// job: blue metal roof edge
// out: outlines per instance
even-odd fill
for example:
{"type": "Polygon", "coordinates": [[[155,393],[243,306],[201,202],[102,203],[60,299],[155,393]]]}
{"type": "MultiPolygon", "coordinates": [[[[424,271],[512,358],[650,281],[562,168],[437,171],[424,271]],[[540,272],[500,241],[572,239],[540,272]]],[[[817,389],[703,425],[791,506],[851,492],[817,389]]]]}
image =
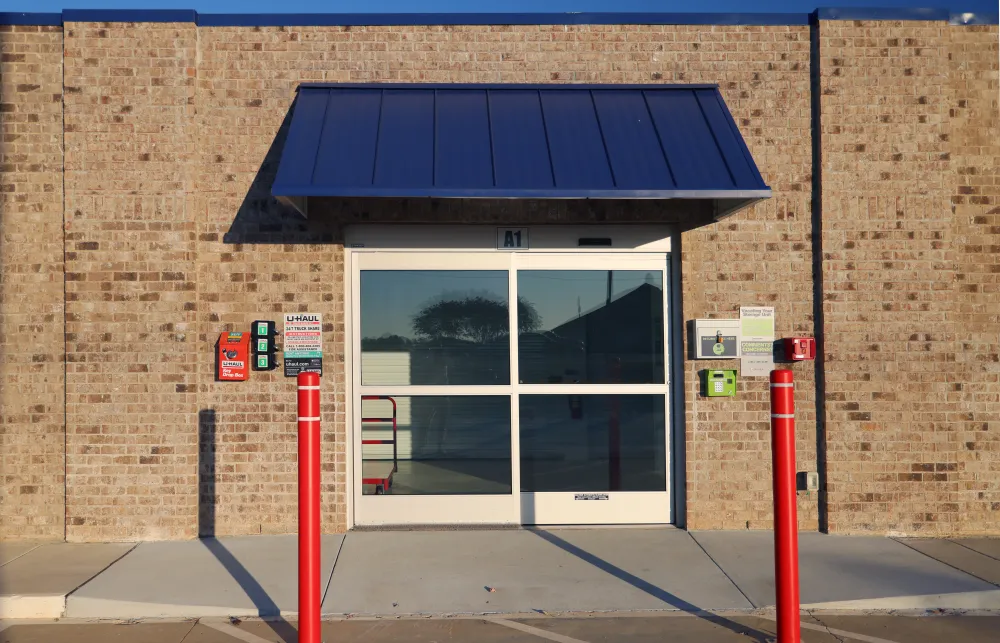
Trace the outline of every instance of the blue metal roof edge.
{"type": "Polygon", "coordinates": [[[628,90],[632,89],[647,90],[687,90],[704,89],[719,90],[719,85],[715,83],[651,83],[629,84],[599,83],[422,83],[418,82],[402,83],[350,83],[307,82],[298,84],[298,89],[316,90],[331,89],[375,89],[382,90],[391,89],[424,90],[444,89],[448,90],[463,89],[473,89],[477,90],[492,89],[569,90],[628,90]]]}
{"type": "Polygon", "coordinates": [[[949,21],[951,14],[948,9],[936,8],[890,8],[868,7],[821,7],[816,9],[817,19],[824,20],[884,20],[949,21]]]}
{"type": "Polygon", "coordinates": [[[751,170],[757,183],[765,189],[770,190],[765,181],[761,173],[731,112],[722,95],[720,90],[716,87],[715,98],[718,102],[726,118],[727,124],[734,136],[748,166],[751,170]]]}
{"type": "Polygon", "coordinates": [[[991,25],[1000,23],[1000,14],[955,13],[946,9],[882,8],[841,8],[820,8],[811,13],[566,13],[417,13],[353,14],[349,13],[305,14],[200,14],[193,10],[173,10],[69,9],[56,13],[0,12],[0,25],[23,25],[50,26],[73,22],[186,22],[205,26],[360,26],[499,25],[627,24],[788,26],[809,24],[810,19],[833,20],[901,20],[944,21],[954,25],[991,25]]]}
{"type": "Polygon", "coordinates": [[[198,23],[199,16],[195,10],[165,10],[143,9],[127,10],[109,9],[105,10],[67,9],[62,12],[63,22],[123,22],[176,23],[198,23]]]}
{"type": "Polygon", "coordinates": [[[279,197],[384,198],[440,198],[568,200],[587,199],[613,200],[622,199],[645,200],[680,199],[746,199],[759,200],[773,197],[773,192],[769,186],[758,189],[746,190],[613,189],[579,189],[467,188],[390,188],[376,187],[364,188],[333,186],[319,187],[307,184],[280,184],[276,182],[271,187],[271,195],[279,197]]]}
{"type": "Polygon", "coordinates": [[[630,24],[687,25],[747,25],[778,26],[807,24],[809,14],[801,13],[616,13],[575,12],[571,13],[429,13],[397,14],[205,14],[199,15],[199,24],[206,26],[354,26],[506,25],[630,24]]]}
{"type": "Polygon", "coordinates": [[[61,26],[63,22],[62,14],[56,13],[7,12],[0,12],[0,25],[29,26],[61,26]]]}

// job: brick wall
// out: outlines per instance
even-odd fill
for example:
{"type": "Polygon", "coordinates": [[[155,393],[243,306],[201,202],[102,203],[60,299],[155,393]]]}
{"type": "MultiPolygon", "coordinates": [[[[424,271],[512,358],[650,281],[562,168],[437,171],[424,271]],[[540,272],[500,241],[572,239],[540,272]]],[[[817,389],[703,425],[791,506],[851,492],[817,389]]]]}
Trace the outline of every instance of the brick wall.
{"type": "MultiPolygon", "coordinates": [[[[792,194],[752,215],[758,222],[741,235],[725,230],[734,252],[761,232],[772,214],[790,212],[789,242],[806,244],[808,163],[808,31],[803,27],[557,27],[301,28],[201,28],[197,32],[198,62],[195,69],[164,67],[164,75],[184,73],[194,78],[194,112],[186,123],[197,131],[186,167],[192,188],[172,225],[195,231],[194,245],[197,390],[192,407],[185,395],[163,395],[176,404],[171,430],[134,439],[133,459],[110,463],[127,479],[148,474],[152,447],[174,448],[169,461],[178,503],[189,497],[190,441],[199,432],[200,532],[225,534],[291,531],[295,523],[295,445],[289,394],[293,383],[279,374],[257,375],[246,386],[212,382],[213,357],[207,348],[221,330],[245,328],[252,319],[294,309],[324,313],[326,341],[334,358],[328,361],[326,416],[324,522],[331,531],[346,525],[345,424],[341,223],[421,217],[422,204],[347,202],[308,223],[267,196],[295,88],[304,81],[561,82],[720,82],[736,116],[758,125],[749,139],[773,185],[792,194]],[[776,111],[768,107],[794,91],[802,96],[776,111]]],[[[747,396],[742,411],[757,424],[720,442],[718,425],[692,425],[692,457],[706,460],[690,469],[702,472],[691,486],[693,512],[714,499],[730,503],[720,525],[733,527],[766,517],[767,472],[748,464],[766,455],[766,426],[758,418],[766,388],[747,396]],[[740,474],[722,461],[727,458],[742,459],[740,474]]],[[[665,208],[610,208],[610,214],[576,206],[533,207],[528,215],[507,204],[468,207],[445,206],[428,211],[426,221],[511,221],[670,220],[665,208]]],[[[714,313],[721,302],[718,273],[688,283],[693,310],[703,304],[714,313]]],[[[71,38],[103,32],[125,52],[132,45],[118,42],[137,29],[116,32],[113,25],[73,25],[71,38]]],[[[177,49],[179,25],[141,25],[142,37],[177,49]]],[[[188,535],[188,514],[156,525],[175,536],[188,535]]],[[[811,299],[781,311],[783,324],[810,310],[811,299]]],[[[775,279],[755,301],[774,299],[782,286],[775,279]]],[[[131,522],[148,537],[156,531],[138,514],[131,522]]],[[[136,174],[164,174],[142,162],[130,164],[136,174]]],[[[701,524],[717,521],[716,505],[706,504],[701,524]]],[[[85,453],[80,465],[93,467],[103,460],[85,453]]],[[[176,331],[149,327],[150,336],[168,337],[176,331]]],[[[128,66],[102,60],[94,68],[107,70],[128,66]]],[[[138,348],[124,350],[135,361],[147,360],[138,348]]],[[[116,115],[123,106],[108,101],[103,108],[116,115]]],[[[164,89],[141,100],[148,105],[156,95],[174,96],[164,89]]],[[[157,290],[163,281],[131,285],[157,290]]],[[[138,104],[128,122],[142,122],[138,104]]],[[[735,277],[728,292],[746,289],[735,277]]],[[[804,272],[793,275],[793,284],[810,277],[804,272]]],[[[92,518],[71,511],[75,522],[92,518]]],[[[120,427],[107,427],[108,434],[121,433],[120,427]]],[[[762,246],[758,253],[780,254],[762,246]]],[[[692,418],[699,403],[692,398],[692,418]]]]}
{"type": "MultiPolygon", "coordinates": [[[[307,221],[290,208],[278,204],[269,194],[297,83],[324,79],[323,55],[305,35],[280,29],[200,28],[200,54],[196,90],[198,141],[194,221],[197,231],[198,283],[197,322],[199,347],[211,346],[222,330],[247,330],[254,319],[280,320],[285,312],[321,312],[324,324],[322,519],[326,531],[343,531],[346,524],[346,478],[344,374],[343,253],[339,228],[316,218],[307,221]]],[[[213,383],[214,356],[202,349],[196,357],[199,371],[198,413],[215,419],[202,423],[200,533],[237,534],[295,532],[297,492],[295,378],[285,378],[281,369],[268,373],[254,373],[248,383],[213,383]]]]}
{"type": "MultiPolygon", "coordinates": [[[[677,216],[667,207],[564,204],[476,204],[343,201],[321,205],[307,225],[266,197],[266,190],[248,189],[263,158],[268,160],[259,182],[266,185],[277,158],[267,147],[278,132],[299,81],[550,82],[718,82],[768,180],[780,197],[728,222],[686,234],[685,317],[734,313],[739,304],[772,303],[787,289],[803,291],[803,299],[778,307],[780,330],[811,332],[809,225],[809,35],[806,27],[433,27],[423,28],[201,29],[198,108],[203,142],[200,194],[211,195],[199,258],[213,273],[199,272],[199,297],[216,296],[212,283],[254,274],[261,309],[288,310],[288,282],[317,284],[297,291],[295,303],[336,320],[325,340],[338,351],[331,383],[340,391],[343,378],[342,258],[337,247],[298,245],[324,238],[340,241],[339,224],[362,221],[515,222],[669,221],[677,216]],[[749,265],[767,265],[767,276],[750,268],[707,268],[720,250],[749,265]],[[270,241],[264,256],[256,244],[270,241]],[[316,219],[334,226],[326,230],[316,219]]],[[[766,379],[756,379],[734,407],[688,395],[688,519],[691,527],[765,527],[769,518],[769,444],[766,379]]],[[[267,474],[267,484],[250,485],[238,474],[217,483],[217,528],[236,533],[292,529],[294,518],[293,434],[281,432],[289,423],[266,424],[290,410],[278,402],[260,407],[272,417],[247,424],[218,421],[218,431],[237,446],[220,445],[214,462],[267,474]],[[235,448],[254,449],[243,441],[247,431],[266,431],[275,428],[266,452],[249,465],[235,448]]],[[[345,524],[344,469],[344,400],[340,396],[327,421],[327,462],[325,523],[335,529],[345,524]]],[[[801,461],[808,466],[816,457],[809,385],[802,386],[801,461]]],[[[253,318],[254,302],[238,297],[220,310],[233,312],[232,323],[244,325],[253,318]]],[[[803,526],[815,528],[815,499],[803,499],[803,526]]],[[[208,313],[205,333],[217,332],[220,323],[208,313]]],[[[220,384],[217,405],[233,402],[220,384]]]]}
{"type": "Polygon", "coordinates": [[[197,423],[198,355],[212,349],[198,342],[196,311],[195,223],[191,205],[196,133],[193,129],[197,34],[193,24],[67,24],[65,28],[65,168],[67,271],[67,540],[96,540],[182,538],[196,536],[197,423]]]}
{"type": "Polygon", "coordinates": [[[996,457],[997,443],[988,430],[997,393],[995,325],[986,333],[990,315],[996,321],[998,302],[988,238],[988,194],[996,194],[996,29],[968,29],[927,22],[822,22],[820,28],[824,280],[829,522],[831,531],[946,534],[996,531],[986,513],[997,503],[996,457]]]}
{"type": "Polygon", "coordinates": [[[0,538],[62,539],[64,532],[64,367],[63,312],[62,84],[61,27],[0,26],[0,263],[0,471],[3,477],[0,493],[0,538]]]}
{"type": "Polygon", "coordinates": [[[947,531],[995,533],[1000,501],[1000,311],[1000,117],[998,55],[1000,32],[996,26],[949,30],[949,79],[947,113],[949,121],[950,163],[949,190],[953,215],[953,236],[956,246],[956,280],[958,287],[955,317],[956,364],[959,376],[952,384],[950,393],[957,407],[950,419],[954,426],[954,462],[944,470],[954,490],[948,502],[958,506],[959,523],[947,524],[947,531]]]}
{"type": "MultiPolygon", "coordinates": [[[[813,305],[810,200],[811,158],[809,79],[810,34],[808,26],[729,31],[716,44],[703,42],[694,28],[690,40],[704,43],[698,48],[704,58],[678,61],[682,82],[719,82],[726,101],[767,184],[773,189],[774,197],[721,222],[686,232],[682,239],[683,318],[738,318],[740,306],[774,306],[777,336],[813,335],[812,310],[813,305]]],[[[686,434],[688,529],[769,529],[772,525],[772,492],[768,377],[740,377],[737,399],[700,397],[699,371],[705,368],[738,368],[737,361],[712,362],[690,360],[685,363],[686,434]]],[[[811,363],[796,366],[797,462],[800,470],[816,470],[814,377],[811,363]]],[[[816,494],[801,493],[799,499],[799,522],[802,529],[817,529],[816,494]]]]}
{"type": "MultiPolygon", "coordinates": [[[[341,531],[347,522],[345,359],[342,226],[371,221],[558,223],[676,220],[679,212],[668,204],[318,200],[307,222],[268,194],[298,83],[311,81],[542,82],[717,82],[775,198],[732,218],[683,233],[683,317],[737,317],[739,305],[775,305],[778,336],[813,333],[813,309],[809,27],[649,26],[198,28],[190,24],[69,24],[65,26],[65,209],[56,172],[44,200],[25,195],[36,174],[4,171],[3,333],[22,311],[7,290],[39,287],[28,248],[12,248],[7,236],[25,233],[9,219],[11,175],[15,216],[47,217],[56,229],[30,241],[52,256],[53,294],[30,302],[62,318],[62,217],[66,218],[66,536],[71,540],[147,539],[294,531],[296,518],[293,380],[259,372],[244,384],[213,382],[214,343],[219,333],[294,310],[324,314],[324,530],[341,531]]],[[[940,23],[823,23],[820,27],[823,182],[823,304],[828,360],[825,418],[831,530],[842,532],[899,530],[980,531],[997,500],[998,441],[987,432],[997,400],[997,143],[995,29],[948,27],[940,23]],[[978,518],[957,523],[962,511],[978,518]]],[[[697,371],[707,363],[685,362],[687,521],[689,528],[769,528],[770,464],[766,379],[743,379],[736,401],[698,398],[697,371]]],[[[5,485],[5,532],[20,535],[29,523],[52,525],[62,490],[62,334],[46,328],[32,339],[55,349],[26,349],[22,330],[13,341],[3,334],[5,485]],[[8,394],[10,377],[22,386],[29,369],[37,369],[40,400],[8,394]],[[41,454],[29,439],[43,425],[53,439],[51,453],[41,454]],[[44,463],[43,485],[24,481],[29,457],[44,463]]],[[[814,365],[801,363],[796,369],[800,471],[818,468],[814,365]]],[[[800,493],[800,527],[815,530],[819,519],[816,496],[800,493]]],[[[61,93],[60,32],[52,32],[54,81],[49,97],[61,93]]],[[[10,94],[5,57],[3,105],[38,99],[32,92],[10,94]]],[[[20,114],[3,110],[5,145],[20,114]]],[[[42,109],[62,112],[59,98],[42,109]]]]}

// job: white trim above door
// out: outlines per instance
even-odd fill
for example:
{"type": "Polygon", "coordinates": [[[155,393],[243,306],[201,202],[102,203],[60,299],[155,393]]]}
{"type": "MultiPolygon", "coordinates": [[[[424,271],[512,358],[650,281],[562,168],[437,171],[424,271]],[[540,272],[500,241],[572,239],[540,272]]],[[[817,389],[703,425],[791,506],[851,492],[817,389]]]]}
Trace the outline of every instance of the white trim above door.
{"type": "MultiPolygon", "coordinates": [[[[498,232],[506,227],[494,225],[361,224],[347,227],[345,231],[345,246],[346,250],[405,251],[435,253],[479,251],[504,255],[510,252],[496,249],[498,232]]],[[[598,254],[613,254],[637,252],[656,253],[670,253],[673,227],[662,225],[601,225],[586,225],[509,226],[510,228],[525,229],[529,231],[527,247],[516,251],[520,254],[542,252],[598,254]],[[581,245],[606,242],[611,245],[581,245]]]]}

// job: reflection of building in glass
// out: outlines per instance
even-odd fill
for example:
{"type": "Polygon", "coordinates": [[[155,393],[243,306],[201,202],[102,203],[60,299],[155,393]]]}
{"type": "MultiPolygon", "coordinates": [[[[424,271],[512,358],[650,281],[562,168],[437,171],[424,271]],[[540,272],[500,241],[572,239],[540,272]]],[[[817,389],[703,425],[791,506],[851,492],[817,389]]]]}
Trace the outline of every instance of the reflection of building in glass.
{"type": "Polygon", "coordinates": [[[666,489],[665,446],[665,402],[662,395],[522,395],[520,399],[520,455],[522,491],[662,491],[666,489]],[[579,412],[573,413],[573,397],[579,397],[579,412]],[[613,460],[620,473],[617,477],[611,474],[613,460]]]}
{"type": "Polygon", "coordinates": [[[428,338],[413,340],[397,336],[378,338],[367,338],[362,340],[362,354],[393,353],[406,355],[405,359],[401,358],[397,362],[386,362],[380,365],[381,373],[373,372],[374,367],[364,374],[365,384],[434,385],[509,385],[509,339],[505,334],[486,343],[482,343],[456,338],[428,338]],[[379,377],[378,381],[373,381],[371,377],[379,377]]]}
{"type": "MultiPolygon", "coordinates": [[[[506,396],[398,396],[398,470],[391,494],[510,493],[511,468],[510,399],[506,396]]],[[[438,297],[422,306],[411,316],[411,336],[390,335],[362,340],[362,378],[367,385],[505,385],[510,383],[510,320],[507,302],[472,293],[438,297]]],[[[362,455],[367,467],[392,458],[391,446],[365,445],[362,455]]]]}
{"type": "Polygon", "coordinates": [[[663,292],[660,287],[646,282],[608,303],[572,319],[549,331],[522,333],[519,337],[519,375],[521,383],[662,383],[664,379],[663,352],[663,292]],[[620,373],[615,373],[615,364],[620,364],[620,373]]]}
{"type": "MultiPolygon", "coordinates": [[[[601,490],[663,490],[665,468],[663,451],[665,426],[662,396],[588,396],[575,401],[564,395],[521,396],[523,489],[551,490],[581,486],[601,490]],[[625,477],[611,481],[608,471],[613,458],[625,477]],[[618,429],[612,458],[609,428],[613,423],[618,429]]],[[[663,289],[648,281],[546,331],[535,306],[543,302],[518,301],[518,349],[521,383],[663,383],[663,289]]],[[[362,379],[366,385],[391,386],[505,385],[510,383],[509,308],[507,302],[469,292],[436,298],[421,305],[411,316],[408,334],[362,338],[362,379]]],[[[397,396],[399,472],[391,493],[471,493],[471,484],[481,493],[501,493],[510,476],[510,401],[508,396],[397,396]]],[[[362,458],[370,464],[392,460],[391,446],[365,445],[362,458]]],[[[366,426],[366,436],[378,439],[379,428],[366,426]]],[[[370,402],[363,412],[380,415],[370,402]]]]}

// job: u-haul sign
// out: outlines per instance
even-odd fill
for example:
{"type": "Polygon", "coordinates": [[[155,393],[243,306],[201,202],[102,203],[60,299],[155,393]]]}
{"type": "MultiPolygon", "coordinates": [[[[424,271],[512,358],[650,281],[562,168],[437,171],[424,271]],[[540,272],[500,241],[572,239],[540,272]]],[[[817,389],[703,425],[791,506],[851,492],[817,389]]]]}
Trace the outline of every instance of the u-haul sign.
{"type": "Polygon", "coordinates": [[[322,315],[307,313],[284,314],[284,331],[283,340],[284,372],[286,377],[296,377],[300,372],[309,371],[322,373],[322,315]]]}

